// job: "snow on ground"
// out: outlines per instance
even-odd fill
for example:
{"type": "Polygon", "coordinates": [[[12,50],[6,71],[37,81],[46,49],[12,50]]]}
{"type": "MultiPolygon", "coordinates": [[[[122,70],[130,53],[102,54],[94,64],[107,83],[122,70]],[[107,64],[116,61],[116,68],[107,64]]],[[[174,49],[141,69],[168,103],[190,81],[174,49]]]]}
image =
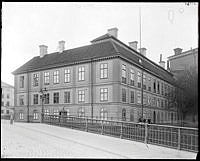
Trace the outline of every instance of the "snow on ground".
{"type": "Polygon", "coordinates": [[[143,143],[117,138],[75,130],[62,127],[55,126],[37,123],[18,123],[16,122],[12,125],[9,124],[9,121],[5,120],[1,120],[1,158],[67,158],[134,158],[156,158],[177,159],[181,158],[190,159],[195,159],[197,154],[195,153],[177,150],[149,144],[147,145],[143,143]]]}

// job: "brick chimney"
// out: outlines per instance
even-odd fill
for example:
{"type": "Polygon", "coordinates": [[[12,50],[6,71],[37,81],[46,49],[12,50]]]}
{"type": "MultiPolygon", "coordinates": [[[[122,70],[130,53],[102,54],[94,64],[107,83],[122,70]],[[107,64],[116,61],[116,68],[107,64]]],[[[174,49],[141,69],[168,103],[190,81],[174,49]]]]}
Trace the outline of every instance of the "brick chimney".
{"type": "Polygon", "coordinates": [[[181,54],[182,53],[182,49],[180,48],[175,48],[174,51],[175,55],[181,54]]]}
{"type": "Polygon", "coordinates": [[[42,57],[46,55],[47,54],[47,50],[48,46],[44,45],[39,45],[40,53],[40,57],[42,57]]]}
{"type": "Polygon", "coordinates": [[[134,42],[129,42],[129,46],[133,49],[137,51],[137,46],[138,42],[136,41],[132,41],[134,42]]]}
{"type": "Polygon", "coordinates": [[[118,36],[118,30],[115,26],[115,28],[112,28],[107,30],[109,35],[111,35],[115,37],[116,39],[118,36]]]}
{"type": "Polygon", "coordinates": [[[162,54],[160,54],[160,60],[159,65],[165,69],[165,61],[162,61],[162,54]]]}
{"type": "Polygon", "coordinates": [[[139,48],[139,52],[143,55],[146,56],[146,50],[148,49],[144,48],[139,48]]]}
{"type": "Polygon", "coordinates": [[[63,41],[59,41],[59,53],[62,53],[64,51],[65,47],[65,41],[61,40],[63,41]]]}

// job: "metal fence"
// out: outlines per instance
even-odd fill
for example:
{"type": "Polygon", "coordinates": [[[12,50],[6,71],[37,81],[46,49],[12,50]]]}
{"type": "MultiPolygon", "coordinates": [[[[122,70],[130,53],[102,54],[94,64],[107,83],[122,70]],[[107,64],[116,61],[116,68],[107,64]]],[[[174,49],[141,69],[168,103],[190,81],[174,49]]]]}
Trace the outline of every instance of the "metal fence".
{"type": "Polygon", "coordinates": [[[127,122],[123,121],[104,120],[87,118],[83,118],[71,116],[49,115],[44,115],[44,123],[53,125],[57,125],[70,128],[96,133],[104,135],[108,135],[121,138],[126,139],[143,142],[146,143],[159,145],[171,148],[175,148],[180,150],[184,150],[194,152],[198,152],[198,128],[190,128],[173,126],[142,123],[127,122]]]}

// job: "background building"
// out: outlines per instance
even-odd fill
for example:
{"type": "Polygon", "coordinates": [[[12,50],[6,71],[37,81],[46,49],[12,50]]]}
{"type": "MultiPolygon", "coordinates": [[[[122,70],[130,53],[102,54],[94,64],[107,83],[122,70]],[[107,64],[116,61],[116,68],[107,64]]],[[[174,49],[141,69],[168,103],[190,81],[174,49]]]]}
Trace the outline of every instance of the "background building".
{"type": "Polygon", "coordinates": [[[118,32],[117,28],[108,29],[108,33],[91,41],[90,45],[84,46],[77,48],[65,50],[65,41],[59,41],[59,51],[54,53],[48,54],[47,50],[48,46],[40,45],[40,56],[36,56],[13,72],[15,79],[15,120],[20,121],[27,121],[29,120],[37,122],[41,120],[42,106],[45,114],[59,114],[59,111],[64,110],[69,115],[81,117],[88,117],[104,119],[131,121],[137,122],[140,117],[150,119],[156,123],[174,123],[177,119],[177,110],[175,106],[169,104],[169,93],[175,89],[173,75],[162,67],[147,58],[145,48],[137,49],[137,41],[130,42],[129,46],[117,39],[118,32]],[[44,106],[43,106],[40,97],[40,90],[46,88],[44,106]]]}
{"type": "Polygon", "coordinates": [[[1,115],[8,115],[12,112],[14,112],[14,87],[6,83],[1,81],[1,93],[2,91],[1,98],[1,115]]]}

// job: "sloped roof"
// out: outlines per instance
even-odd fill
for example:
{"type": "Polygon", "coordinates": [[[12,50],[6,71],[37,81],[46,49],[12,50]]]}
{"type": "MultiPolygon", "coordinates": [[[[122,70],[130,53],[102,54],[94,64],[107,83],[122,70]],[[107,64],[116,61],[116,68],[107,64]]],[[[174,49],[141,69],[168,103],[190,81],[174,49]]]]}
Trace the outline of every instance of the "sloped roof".
{"type": "Polygon", "coordinates": [[[15,87],[2,81],[1,82],[1,87],[6,87],[13,88],[15,87]]]}
{"type": "Polygon", "coordinates": [[[48,54],[41,58],[38,56],[33,58],[29,61],[14,71],[13,74],[20,74],[33,71],[42,70],[49,69],[47,68],[59,67],[72,64],[74,63],[78,63],[86,61],[91,61],[91,59],[107,58],[108,57],[118,56],[130,60],[139,66],[142,66],[139,62],[139,58],[143,57],[143,67],[154,73],[160,77],[160,78],[169,82],[174,83],[173,75],[166,70],[139,53],[123,43],[119,40],[112,36],[108,34],[99,37],[91,41],[92,43],[93,44],[89,45],[72,49],[66,50],[62,53],[57,52],[50,54],[48,54]],[[102,41],[102,40],[106,40],[107,41],[102,41]],[[127,46],[125,47],[122,46],[127,46]]]}

